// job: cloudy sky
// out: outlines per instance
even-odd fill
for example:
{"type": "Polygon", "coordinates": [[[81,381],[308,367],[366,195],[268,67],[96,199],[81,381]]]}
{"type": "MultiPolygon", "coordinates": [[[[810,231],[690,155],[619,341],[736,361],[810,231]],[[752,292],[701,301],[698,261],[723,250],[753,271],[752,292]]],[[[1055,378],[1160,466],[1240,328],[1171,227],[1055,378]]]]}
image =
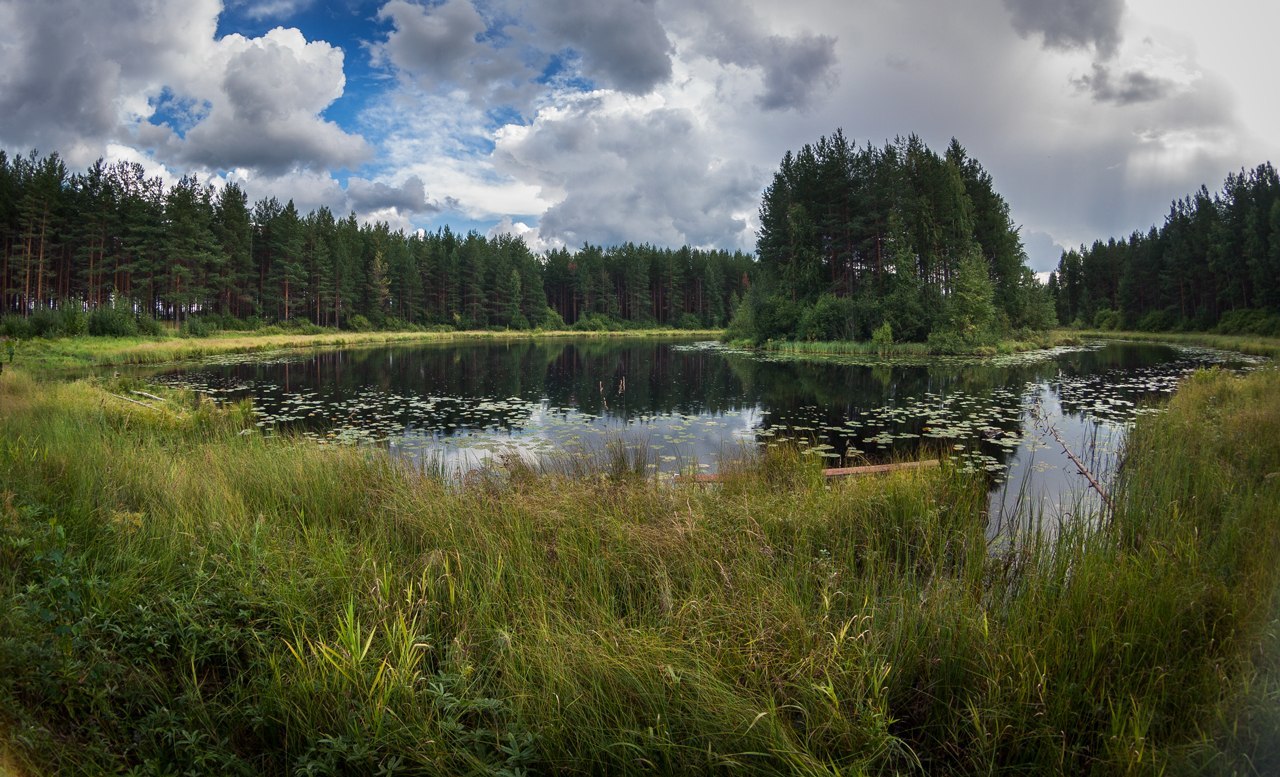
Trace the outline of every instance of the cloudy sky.
{"type": "Polygon", "coordinates": [[[1280,4],[1248,0],[767,0],[0,0],[0,146],[11,152],[60,152],[77,171],[97,159],[138,161],[169,180],[190,172],[211,183],[239,180],[252,197],[292,198],[303,211],[322,205],[408,229],[450,227],[522,234],[534,248],[626,241],[752,249],[759,195],[783,154],[840,127],[850,139],[877,144],[914,131],[940,151],[953,135],[991,172],[1010,205],[1035,269],[1048,269],[1065,247],[1160,223],[1171,201],[1206,183],[1214,191],[1229,171],[1280,158],[1280,103],[1271,82],[1280,4]]]}

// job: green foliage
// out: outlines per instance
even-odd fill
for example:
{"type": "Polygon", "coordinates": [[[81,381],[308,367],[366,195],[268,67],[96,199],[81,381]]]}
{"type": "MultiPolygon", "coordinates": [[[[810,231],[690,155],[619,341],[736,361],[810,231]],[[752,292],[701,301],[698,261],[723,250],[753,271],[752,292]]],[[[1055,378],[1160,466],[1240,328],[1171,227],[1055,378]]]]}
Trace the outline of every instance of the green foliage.
{"type": "Polygon", "coordinates": [[[544,306],[540,317],[538,321],[537,326],[545,330],[557,331],[566,329],[565,322],[558,312],[549,306],[544,306]]]}
{"type": "Polygon", "coordinates": [[[1272,337],[1280,337],[1280,313],[1255,309],[1251,309],[1231,311],[1224,313],[1213,331],[1222,334],[1251,334],[1272,337]]]}
{"type": "Polygon", "coordinates": [[[971,345],[985,343],[993,339],[996,310],[994,299],[994,287],[988,274],[986,263],[976,253],[971,253],[959,262],[953,289],[945,304],[945,319],[944,334],[958,338],[960,342],[971,345]]]}
{"type": "Polygon", "coordinates": [[[14,314],[8,314],[0,317],[0,335],[11,338],[20,339],[25,339],[34,336],[34,331],[27,319],[20,315],[14,314]]]}
{"type": "Polygon", "coordinates": [[[143,315],[137,316],[137,333],[141,335],[154,337],[165,334],[165,329],[163,324],[158,320],[149,316],[143,315]]]}
{"type": "Polygon", "coordinates": [[[795,334],[798,339],[813,341],[838,341],[852,339],[853,317],[854,313],[852,300],[840,299],[831,294],[822,294],[814,303],[803,310],[795,334]]]}
{"type": "Polygon", "coordinates": [[[704,328],[704,325],[697,315],[690,313],[684,313],[676,323],[676,327],[682,329],[699,329],[704,328]]]}
{"type": "Polygon", "coordinates": [[[88,319],[88,334],[96,336],[122,337],[138,335],[139,331],[138,320],[131,311],[116,306],[98,307],[90,313],[88,319]]]}
{"type": "Polygon", "coordinates": [[[1120,327],[1121,317],[1119,311],[1102,309],[1104,310],[1098,310],[1093,319],[1093,328],[1100,330],[1115,330],[1120,327]]]}
{"type": "MultiPolygon", "coordinates": [[[[338,220],[325,207],[304,215],[293,204],[268,197],[250,205],[243,190],[234,182],[215,190],[188,176],[169,186],[134,163],[96,164],[83,174],[69,174],[56,154],[40,159],[33,152],[27,157],[0,156],[0,205],[11,201],[16,207],[0,208],[0,245],[11,247],[12,257],[0,267],[0,287],[6,290],[1,314],[17,314],[23,323],[6,325],[15,335],[48,337],[82,333],[75,311],[94,311],[113,306],[142,312],[183,332],[218,326],[219,318],[289,327],[291,321],[305,321],[321,330],[352,327],[349,320],[361,315],[373,329],[442,326],[482,329],[564,328],[592,315],[618,322],[610,327],[674,327],[690,314],[701,327],[722,327],[747,289],[756,265],[747,253],[633,244],[607,247],[584,245],[576,254],[563,250],[536,257],[520,239],[510,236],[457,235],[445,227],[434,233],[405,235],[383,223],[359,224],[353,215],[338,220]],[[543,314],[550,307],[562,323],[543,314]]],[[[100,323],[99,329],[124,332],[118,321],[100,323]]],[[[148,333],[162,328],[139,320],[148,333]]],[[[583,326],[596,329],[601,322],[594,318],[583,326]]]]}
{"type": "Polygon", "coordinates": [[[1252,315],[1246,311],[1260,311],[1253,334],[1268,334],[1267,318],[1280,315],[1280,187],[1280,177],[1270,163],[1228,175],[1221,191],[1211,195],[1206,187],[1173,203],[1162,225],[1145,233],[1136,231],[1126,238],[1101,241],[1064,253],[1054,277],[1059,320],[1092,322],[1100,311],[1118,310],[1121,325],[1151,331],[1217,331],[1225,320],[1228,331],[1251,325],[1252,315]]]}
{"type": "Polygon", "coordinates": [[[34,773],[669,773],[1189,773],[1276,770],[1275,718],[1280,531],[1280,372],[1198,375],[1181,390],[1167,413],[1139,420],[1112,516],[1081,516],[1049,533],[991,545],[985,527],[986,484],[945,468],[873,480],[826,482],[811,459],[781,447],[726,465],[718,487],[648,482],[640,455],[614,448],[572,474],[515,463],[459,485],[408,471],[369,451],[326,448],[246,433],[249,415],[170,401],[162,411],[109,402],[92,384],[42,384],[9,370],[0,381],[0,630],[0,705],[13,754],[34,773]]]}
{"type": "MultiPolygon", "coordinates": [[[[995,329],[1044,327],[1052,320],[1044,314],[1044,300],[1038,295],[1006,203],[995,191],[990,176],[954,139],[943,157],[928,149],[918,137],[901,138],[883,148],[856,148],[839,131],[793,154],[788,151],[762,199],[758,251],[766,294],[758,295],[750,309],[751,339],[866,340],[874,328],[887,320],[900,340],[921,341],[943,326],[967,343],[985,341],[995,329]],[[964,264],[970,258],[981,263],[989,278],[990,302],[961,301],[963,321],[942,315],[943,301],[956,299],[964,264]]],[[[960,287],[957,295],[963,300],[975,292],[960,287]]]]}
{"type": "Polygon", "coordinates": [[[878,352],[882,353],[887,353],[891,348],[894,342],[893,335],[893,331],[890,324],[887,320],[873,332],[871,342],[878,352]]]}
{"type": "Polygon", "coordinates": [[[368,318],[361,314],[356,314],[351,316],[347,319],[346,326],[350,330],[358,332],[363,332],[372,331],[374,327],[368,318]]]}

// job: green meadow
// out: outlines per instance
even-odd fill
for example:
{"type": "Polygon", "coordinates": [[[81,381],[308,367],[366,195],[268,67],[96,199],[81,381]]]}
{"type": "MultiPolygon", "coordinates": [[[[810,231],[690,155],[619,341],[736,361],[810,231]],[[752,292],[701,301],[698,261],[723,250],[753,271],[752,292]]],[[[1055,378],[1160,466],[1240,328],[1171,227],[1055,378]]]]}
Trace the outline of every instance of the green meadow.
{"type": "Polygon", "coordinates": [[[606,448],[588,462],[506,463],[458,482],[398,463],[381,451],[260,435],[245,404],[226,407],[116,378],[53,383],[9,367],[0,376],[0,727],[7,750],[0,764],[15,774],[842,774],[1265,774],[1280,770],[1280,372],[1270,367],[1242,377],[1206,371],[1189,378],[1162,414],[1144,415],[1131,435],[1114,513],[1076,516],[1055,532],[986,540],[986,483],[951,466],[828,483],[808,458],[783,449],[724,465],[718,486],[654,482],[635,452],[606,448]]]}

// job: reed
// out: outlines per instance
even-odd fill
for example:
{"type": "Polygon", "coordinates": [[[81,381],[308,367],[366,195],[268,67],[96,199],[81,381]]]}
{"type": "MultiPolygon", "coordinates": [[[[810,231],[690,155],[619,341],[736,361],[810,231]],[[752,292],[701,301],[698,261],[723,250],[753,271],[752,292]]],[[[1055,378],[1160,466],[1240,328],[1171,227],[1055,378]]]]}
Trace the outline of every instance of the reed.
{"type": "Polygon", "coordinates": [[[654,481],[642,452],[607,447],[588,464],[540,467],[514,461],[460,485],[428,467],[412,471],[373,449],[323,446],[253,432],[246,406],[218,409],[177,392],[139,406],[109,396],[128,388],[108,382],[47,383],[8,369],[0,377],[0,728],[22,773],[444,774],[753,772],[762,774],[1263,772],[1275,767],[1280,514],[1280,373],[1268,369],[1243,378],[1208,372],[1192,378],[1162,415],[1144,417],[1134,434],[1113,520],[1066,522],[1053,536],[1026,532],[993,549],[985,539],[985,484],[946,466],[828,483],[808,457],[779,448],[728,466],[715,487],[654,481]]]}
{"type": "Polygon", "coordinates": [[[1058,330],[1065,335],[1070,334],[1083,338],[1148,341],[1214,348],[1273,358],[1280,357],[1280,338],[1255,335],[1232,335],[1200,332],[1200,333],[1087,330],[1078,331],[1058,330]]]}
{"type": "Polygon", "coordinates": [[[198,359],[218,354],[247,354],[273,351],[414,343],[544,339],[667,338],[692,338],[715,339],[723,333],[719,330],[684,330],[657,328],[640,330],[603,331],[515,330],[494,331],[328,332],[317,334],[261,334],[230,332],[195,338],[172,335],[153,337],[63,337],[48,339],[36,338],[16,343],[15,364],[31,372],[47,374],[86,368],[133,364],[154,364],[198,359]]]}

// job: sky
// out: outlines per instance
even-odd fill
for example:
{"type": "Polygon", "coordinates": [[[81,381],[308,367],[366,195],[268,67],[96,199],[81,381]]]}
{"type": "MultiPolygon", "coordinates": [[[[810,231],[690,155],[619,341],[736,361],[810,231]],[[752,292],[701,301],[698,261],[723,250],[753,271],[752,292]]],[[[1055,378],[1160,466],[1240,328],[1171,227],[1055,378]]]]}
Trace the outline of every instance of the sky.
{"type": "Polygon", "coordinates": [[[941,153],[953,136],[990,172],[1009,205],[1034,271],[1049,270],[1065,248],[1161,224],[1171,202],[1205,185],[1215,192],[1229,172],[1280,159],[1280,105],[1272,83],[1280,4],[1254,0],[766,0],[0,0],[0,147],[11,153],[59,153],[75,171],[98,159],[135,161],[171,182],[190,174],[213,186],[236,180],[251,198],[292,199],[303,212],[322,205],[397,228],[517,234],[535,250],[625,242],[753,250],[760,197],[783,155],[839,128],[853,141],[878,145],[913,132],[941,153]]]}

